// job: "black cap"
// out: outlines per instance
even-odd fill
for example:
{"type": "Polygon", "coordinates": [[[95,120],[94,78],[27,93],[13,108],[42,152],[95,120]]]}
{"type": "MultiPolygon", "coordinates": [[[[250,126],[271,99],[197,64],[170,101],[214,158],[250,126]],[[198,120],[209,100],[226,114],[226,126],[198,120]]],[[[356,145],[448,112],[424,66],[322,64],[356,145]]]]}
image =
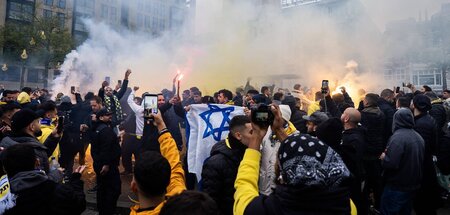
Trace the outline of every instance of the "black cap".
{"type": "Polygon", "coordinates": [[[41,118],[35,112],[30,109],[22,109],[14,114],[12,117],[11,122],[11,127],[12,131],[16,133],[21,131],[24,128],[29,125],[35,120],[41,118]]]}
{"type": "Polygon", "coordinates": [[[318,125],[328,120],[329,118],[327,114],[323,112],[317,111],[315,112],[309,116],[303,116],[302,118],[308,121],[310,121],[314,123],[316,125],[318,125]]]}
{"type": "Polygon", "coordinates": [[[112,115],[112,112],[107,110],[106,108],[104,108],[100,109],[96,114],[97,119],[98,118],[102,116],[111,115],[112,115]]]}
{"type": "Polygon", "coordinates": [[[416,95],[413,100],[414,107],[418,109],[419,111],[423,112],[431,110],[432,107],[430,98],[424,95],[420,94],[418,95],[416,95]]]}

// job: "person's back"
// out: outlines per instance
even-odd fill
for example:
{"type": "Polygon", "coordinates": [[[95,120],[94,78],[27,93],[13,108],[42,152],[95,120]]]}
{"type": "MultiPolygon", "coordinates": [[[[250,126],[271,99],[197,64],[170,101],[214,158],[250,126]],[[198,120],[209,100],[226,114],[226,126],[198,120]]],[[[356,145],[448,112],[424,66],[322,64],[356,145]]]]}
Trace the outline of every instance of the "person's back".
{"type": "Polygon", "coordinates": [[[375,107],[369,107],[362,110],[361,115],[361,123],[362,127],[366,129],[367,133],[367,138],[368,142],[367,147],[365,153],[365,158],[370,160],[377,159],[384,149],[386,143],[385,140],[385,133],[384,129],[385,123],[385,117],[383,113],[379,108],[375,107]]]}
{"type": "Polygon", "coordinates": [[[82,170],[73,174],[69,182],[62,185],[50,180],[44,172],[40,170],[35,170],[36,160],[36,156],[32,145],[25,143],[12,146],[2,153],[4,167],[10,180],[11,193],[16,196],[15,206],[4,214],[81,214],[85,209],[86,203],[83,191],[83,183],[80,179],[82,170]],[[17,162],[18,159],[22,162],[17,162]]]}
{"type": "Polygon", "coordinates": [[[413,130],[414,120],[410,111],[405,109],[400,109],[394,116],[393,130],[394,132],[389,141],[382,164],[384,171],[384,177],[386,182],[386,186],[391,187],[395,189],[409,191],[413,191],[419,188],[422,180],[423,170],[424,148],[424,140],[417,132],[413,130]]]}

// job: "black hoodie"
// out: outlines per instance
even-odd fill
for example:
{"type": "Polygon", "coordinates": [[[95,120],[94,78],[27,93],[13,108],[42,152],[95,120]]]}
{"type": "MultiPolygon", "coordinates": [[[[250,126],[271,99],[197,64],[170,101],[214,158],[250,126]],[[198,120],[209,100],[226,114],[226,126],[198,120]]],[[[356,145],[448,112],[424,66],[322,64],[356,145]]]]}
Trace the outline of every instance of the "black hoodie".
{"type": "Polygon", "coordinates": [[[414,125],[414,119],[410,110],[404,109],[400,109],[394,114],[393,125],[393,134],[389,140],[385,154],[385,157],[382,161],[382,166],[384,169],[383,175],[386,181],[386,185],[394,189],[401,191],[413,191],[418,189],[421,183],[423,174],[424,146],[424,140],[417,132],[413,130],[414,125]]]}

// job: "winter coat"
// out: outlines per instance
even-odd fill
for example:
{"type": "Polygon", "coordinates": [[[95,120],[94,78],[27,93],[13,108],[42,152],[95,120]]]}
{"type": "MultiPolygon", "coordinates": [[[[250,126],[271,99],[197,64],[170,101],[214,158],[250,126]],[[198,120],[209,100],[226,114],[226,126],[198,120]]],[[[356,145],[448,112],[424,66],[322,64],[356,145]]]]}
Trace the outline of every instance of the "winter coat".
{"type": "Polygon", "coordinates": [[[416,202],[421,202],[418,204],[427,204],[432,205],[437,209],[437,205],[440,201],[440,191],[436,173],[435,166],[433,160],[433,156],[436,155],[438,147],[438,130],[436,126],[435,120],[427,113],[418,115],[414,117],[415,123],[414,129],[424,140],[425,146],[424,157],[424,162],[423,179],[421,185],[421,187],[417,193],[416,198],[416,202]],[[429,204],[424,202],[429,201],[429,204]]]}
{"type": "Polygon", "coordinates": [[[118,137],[117,136],[109,125],[100,122],[95,129],[95,136],[91,144],[91,152],[94,163],[94,166],[101,167],[105,165],[114,166],[118,166],[121,153],[121,149],[119,143],[118,137]]]}
{"type": "Polygon", "coordinates": [[[448,132],[440,139],[439,143],[439,147],[437,155],[437,164],[439,168],[440,171],[445,175],[449,175],[450,173],[450,132],[448,132]]]}
{"type": "Polygon", "coordinates": [[[319,102],[321,109],[319,109],[323,112],[329,113],[332,117],[340,118],[342,114],[339,110],[336,104],[332,99],[331,96],[327,96],[324,101],[323,99],[319,102]]]}
{"type": "Polygon", "coordinates": [[[81,174],[77,173],[72,175],[69,182],[65,184],[58,184],[48,178],[43,172],[34,170],[34,171],[19,172],[10,179],[11,192],[16,196],[16,206],[5,213],[5,215],[26,214],[59,214],[63,215],[70,214],[80,214],[86,209],[86,204],[85,195],[83,191],[83,181],[80,180],[81,174]]]}
{"type": "Polygon", "coordinates": [[[384,150],[386,145],[385,136],[385,117],[382,111],[377,107],[366,107],[361,113],[361,124],[363,128],[367,131],[367,147],[364,153],[364,159],[369,160],[378,160],[379,157],[384,150]]]}
{"type": "Polygon", "coordinates": [[[386,142],[392,134],[393,117],[396,110],[395,109],[394,105],[385,100],[386,99],[379,98],[378,102],[378,106],[383,113],[385,118],[384,133],[385,134],[384,136],[386,142]]]}
{"type": "Polygon", "coordinates": [[[365,128],[360,127],[349,129],[344,131],[342,137],[342,143],[340,147],[336,151],[341,155],[342,159],[354,177],[355,178],[360,180],[364,179],[365,170],[364,169],[362,163],[363,158],[363,154],[367,146],[367,141],[366,132],[365,128]]]}
{"type": "MultiPolygon", "coordinates": [[[[436,121],[436,125],[438,129],[441,129],[446,127],[446,123],[447,117],[446,109],[444,108],[443,103],[440,99],[439,99],[432,101],[432,107],[429,113],[434,119],[436,121]]],[[[442,134],[441,132],[440,134],[442,134]]]]}
{"type": "Polygon", "coordinates": [[[202,173],[202,191],[206,193],[215,200],[222,215],[233,215],[233,206],[234,200],[233,196],[235,191],[234,185],[239,165],[245,152],[246,146],[229,134],[227,139],[216,143],[212,148],[210,157],[204,162],[202,173]]]}
{"type": "Polygon", "coordinates": [[[414,126],[414,119],[410,110],[404,109],[399,109],[394,116],[393,134],[389,140],[386,150],[384,159],[382,161],[382,166],[384,170],[383,175],[387,186],[393,189],[401,191],[414,191],[421,187],[424,166],[423,165],[425,148],[423,139],[417,132],[413,130],[414,126]]]}
{"type": "Polygon", "coordinates": [[[61,138],[54,138],[53,136],[49,136],[43,144],[42,144],[34,137],[24,134],[22,135],[16,135],[14,136],[6,137],[1,141],[0,146],[5,148],[5,149],[13,145],[21,143],[28,143],[32,145],[33,145],[34,150],[37,157],[39,158],[40,162],[40,169],[43,170],[48,173],[49,171],[49,163],[48,159],[52,154],[56,147],[60,139],[61,138]]]}

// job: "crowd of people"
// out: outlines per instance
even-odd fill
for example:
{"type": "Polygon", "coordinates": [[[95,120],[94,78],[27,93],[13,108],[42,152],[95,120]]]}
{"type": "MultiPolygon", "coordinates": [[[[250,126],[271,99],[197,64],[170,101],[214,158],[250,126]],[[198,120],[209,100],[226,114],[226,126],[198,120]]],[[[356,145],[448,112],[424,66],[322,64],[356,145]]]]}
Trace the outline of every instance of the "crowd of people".
{"type": "Polygon", "coordinates": [[[196,87],[176,93],[175,82],[172,90],[164,89],[157,96],[158,111],[147,114],[142,100],[148,93],[137,96],[138,87],[128,87],[132,70],[127,70],[123,79],[115,87],[105,81],[97,93],[83,92],[84,98],[73,86],[70,95],[57,94],[54,99],[47,90],[24,88],[19,91],[2,88],[0,108],[0,149],[1,173],[0,214],[81,214],[86,208],[86,199],[81,178],[86,165],[86,150],[91,146],[92,165],[96,176],[96,186],[92,188],[96,195],[98,214],[115,214],[122,184],[120,175],[133,175],[130,187],[137,198],[129,214],[203,214],[207,215],[250,214],[402,214],[433,215],[444,205],[443,198],[450,190],[439,178],[450,174],[450,90],[445,90],[439,96],[427,85],[418,90],[410,84],[407,92],[385,89],[379,94],[359,90],[359,98],[351,98],[344,86],[334,95],[328,87],[307,89],[296,83],[292,90],[265,86],[258,90],[251,86],[249,81],[234,92],[223,88],[212,96],[205,95],[196,87]],[[238,115],[229,120],[229,135],[213,146],[209,156],[204,162],[200,180],[188,172],[185,135],[186,115],[193,105],[213,103],[245,107],[245,115],[238,115]],[[261,106],[267,107],[274,118],[268,125],[254,122],[251,113],[261,106]],[[119,172],[120,164],[124,170],[119,172]]]}

